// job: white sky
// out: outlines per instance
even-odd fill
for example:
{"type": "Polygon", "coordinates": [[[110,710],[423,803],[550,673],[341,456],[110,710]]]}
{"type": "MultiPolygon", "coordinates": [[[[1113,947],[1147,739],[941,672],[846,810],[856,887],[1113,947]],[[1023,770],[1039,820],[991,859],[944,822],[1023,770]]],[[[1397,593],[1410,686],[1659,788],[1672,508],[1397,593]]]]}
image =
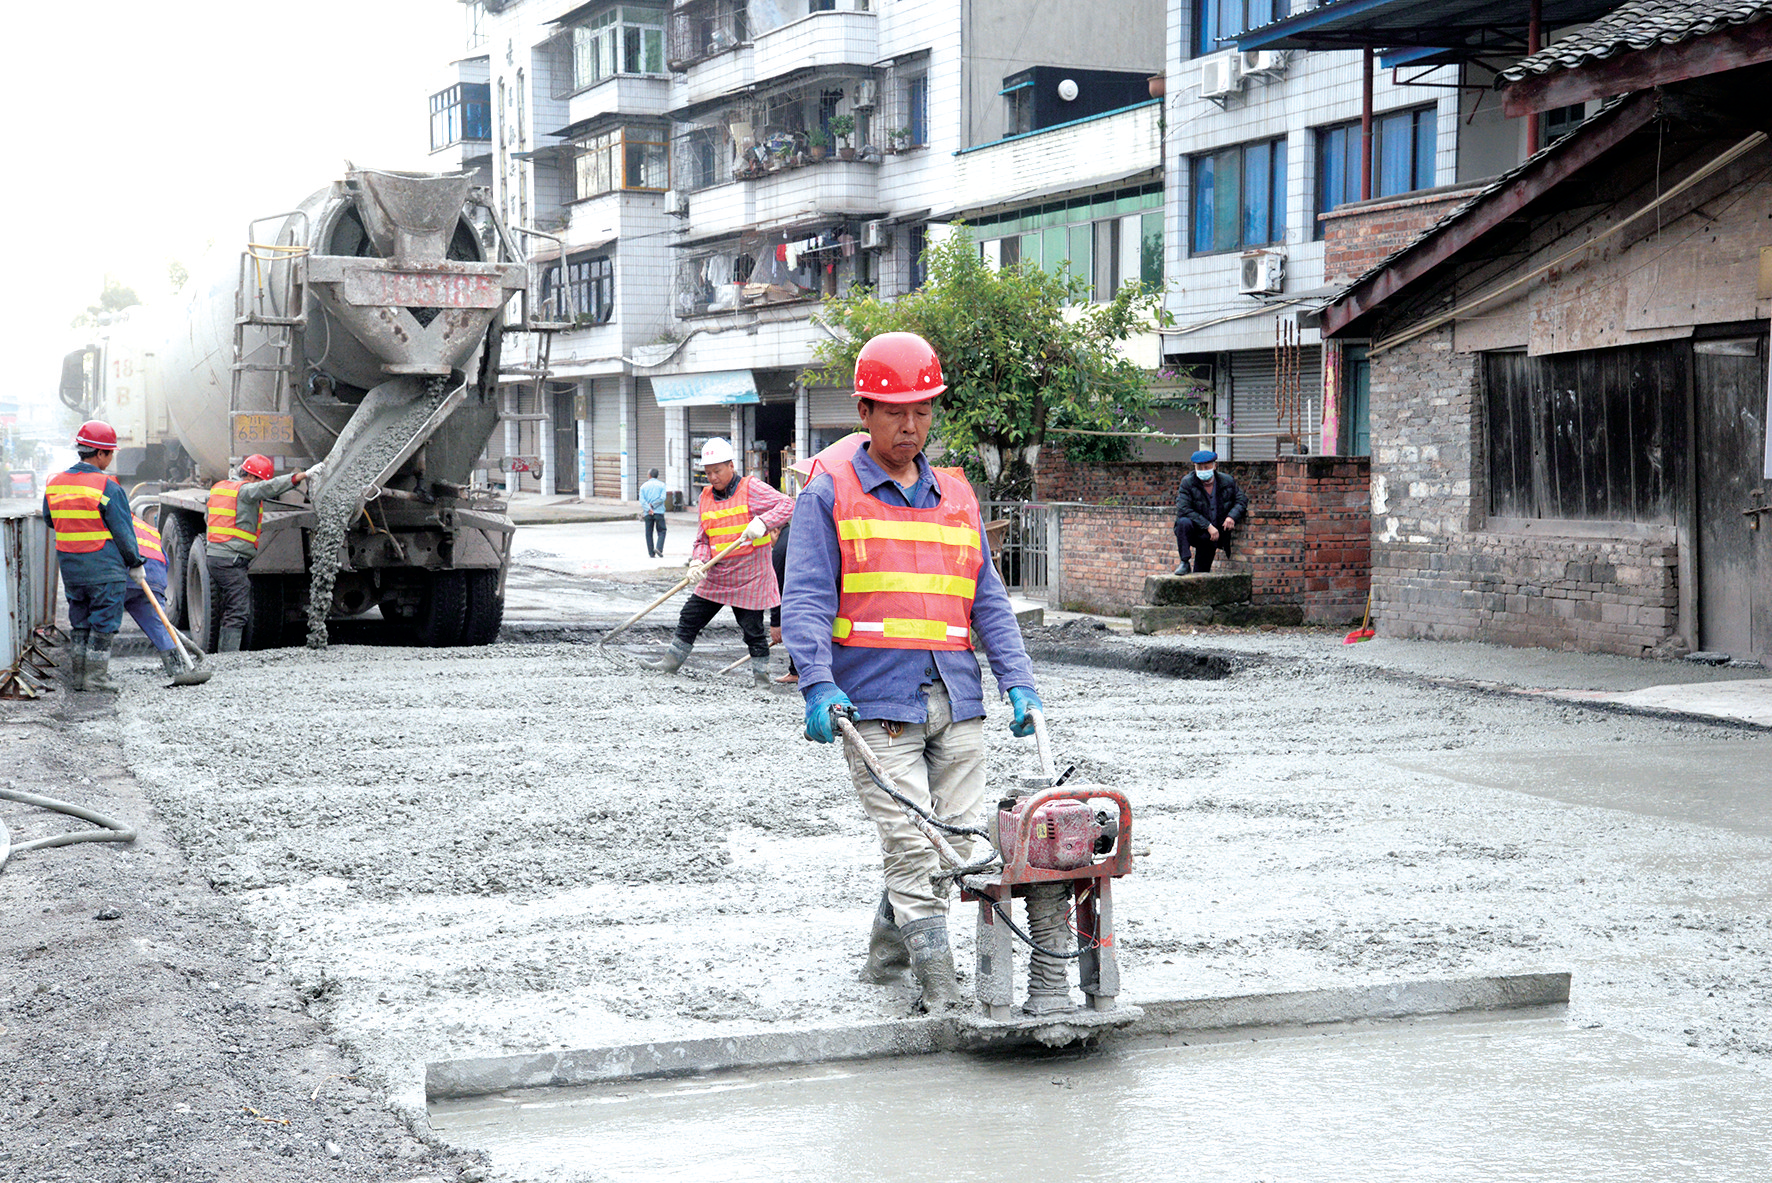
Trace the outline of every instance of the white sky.
{"type": "Polygon", "coordinates": [[[129,0],[80,0],[58,5],[14,5],[8,18],[11,66],[3,83],[8,167],[0,191],[0,343],[5,346],[8,391],[26,401],[53,400],[61,355],[77,343],[69,320],[97,299],[108,272],[149,301],[167,296],[167,263],[175,259],[196,272],[209,243],[242,244],[250,218],[286,210],[342,174],[343,161],[383,168],[428,168],[428,95],[449,84],[448,62],[462,53],[464,18],[457,0],[195,0],[158,4],[129,0]]]}

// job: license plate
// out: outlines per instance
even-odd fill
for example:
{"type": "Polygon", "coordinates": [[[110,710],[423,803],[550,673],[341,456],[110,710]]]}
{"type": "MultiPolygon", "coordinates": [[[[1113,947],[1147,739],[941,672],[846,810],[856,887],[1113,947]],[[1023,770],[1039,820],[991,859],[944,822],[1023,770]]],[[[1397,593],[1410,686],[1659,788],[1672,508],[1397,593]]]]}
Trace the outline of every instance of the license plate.
{"type": "Polygon", "coordinates": [[[496,276],[487,275],[347,269],[344,273],[344,298],[347,303],[359,306],[451,308],[496,308],[504,302],[506,296],[496,276]]]}

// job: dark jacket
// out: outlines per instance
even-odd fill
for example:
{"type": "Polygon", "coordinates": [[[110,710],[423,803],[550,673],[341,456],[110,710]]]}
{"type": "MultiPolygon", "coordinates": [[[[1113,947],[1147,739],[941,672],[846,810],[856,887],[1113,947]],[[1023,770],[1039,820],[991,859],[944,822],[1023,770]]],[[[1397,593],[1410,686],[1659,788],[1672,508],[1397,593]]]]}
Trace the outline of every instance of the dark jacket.
{"type": "Polygon", "coordinates": [[[1218,528],[1227,517],[1234,519],[1240,527],[1244,523],[1248,510],[1248,497],[1230,476],[1222,471],[1215,471],[1214,483],[1217,499],[1217,514],[1212,515],[1212,496],[1195,474],[1190,473],[1181,480],[1177,497],[1175,519],[1177,526],[1184,526],[1205,534],[1209,526],[1218,528]]]}

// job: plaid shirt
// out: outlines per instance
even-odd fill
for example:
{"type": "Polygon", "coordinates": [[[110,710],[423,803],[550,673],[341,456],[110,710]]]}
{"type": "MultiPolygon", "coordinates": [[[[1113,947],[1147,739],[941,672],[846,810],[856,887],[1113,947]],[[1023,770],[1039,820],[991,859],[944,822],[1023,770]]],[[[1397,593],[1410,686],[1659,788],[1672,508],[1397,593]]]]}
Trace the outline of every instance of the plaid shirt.
{"type": "MultiPolygon", "coordinates": [[[[702,598],[737,608],[752,609],[772,608],[780,604],[780,589],[776,581],[770,546],[742,546],[712,567],[703,582],[691,591],[702,598]]],[[[761,517],[773,532],[787,523],[793,514],[794,500],[752,476],[739,477],[728,490],[727,498],[736,493],[740,481],[749,481],[747,500],[752,516],[761,517]]],[[[700,562],[712,557],[713,551],[704,527],[698,524],[698,531],[691,550],[691,561],[700,562]]]]}

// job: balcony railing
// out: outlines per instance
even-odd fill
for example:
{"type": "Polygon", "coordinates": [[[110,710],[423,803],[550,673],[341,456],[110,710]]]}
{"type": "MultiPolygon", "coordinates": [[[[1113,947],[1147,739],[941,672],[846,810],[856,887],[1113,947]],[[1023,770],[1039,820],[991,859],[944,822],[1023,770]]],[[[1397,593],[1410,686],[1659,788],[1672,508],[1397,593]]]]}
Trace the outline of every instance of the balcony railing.
{"type": "Polygon", "coordinates": [[[740,47],[750,40],[750,18],[746,0],[679,0],[671,12],[667,41],[666,56],[670,70],[681,72],[698,63],[740,47]]]}

